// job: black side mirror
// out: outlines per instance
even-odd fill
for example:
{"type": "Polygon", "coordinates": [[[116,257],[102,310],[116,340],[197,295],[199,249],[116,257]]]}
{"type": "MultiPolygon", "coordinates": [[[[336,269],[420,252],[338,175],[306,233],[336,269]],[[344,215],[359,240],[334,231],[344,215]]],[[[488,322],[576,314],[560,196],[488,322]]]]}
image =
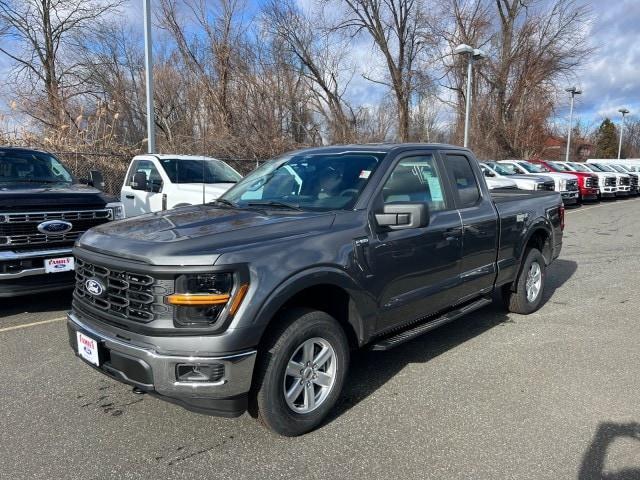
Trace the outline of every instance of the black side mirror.
{"type": "Polygon", "coordinates": [[[91,170],[89,173],[89,179],[88,184],[100,190],[105,190],[105,183],[103,175],[100,171],[96,170],[91,170]]]}
{"type": "Polygon", "coordinates": [[[145,172],[136,172],[133,177],[130,185],[132,189],[146,191],[147,189],[147,177],[145,172]]]}
{"type": "Polygon", "coordinates": [[[428,207],[426,203],[403,203],[398,202],[384,205],[382,213],[376,213],[375,218],[378,226],[394,230],[419,228],[427,226],[429,217],[428,207]]]}
{"type": "Polygon", "coordinates": [[[483,170],[485,178],[486,177],[494,177],[495,175],[494,173],[488,170],[483,170]]]}

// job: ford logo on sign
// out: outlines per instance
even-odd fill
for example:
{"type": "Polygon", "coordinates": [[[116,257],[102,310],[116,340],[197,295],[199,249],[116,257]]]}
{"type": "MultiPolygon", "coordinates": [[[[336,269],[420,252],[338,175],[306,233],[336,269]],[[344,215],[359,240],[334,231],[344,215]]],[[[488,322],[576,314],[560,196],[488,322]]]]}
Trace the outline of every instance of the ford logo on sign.
{"type": "Polygon", "coordinates": [[[105,290],[104,286],[101,282],[96,279],[88,279],[85,283],[85,287],[88,293],[94,296],[98,296],[102,295],[105,290]]]}
{"type": "Polygon", "coordinates": [[[71,223],[65,221],[57,220],[52,220],[40,223],[37,227],[38,231],[44,234],[62,234],[67,232],[71,230],[73,226],[71,223]]]}

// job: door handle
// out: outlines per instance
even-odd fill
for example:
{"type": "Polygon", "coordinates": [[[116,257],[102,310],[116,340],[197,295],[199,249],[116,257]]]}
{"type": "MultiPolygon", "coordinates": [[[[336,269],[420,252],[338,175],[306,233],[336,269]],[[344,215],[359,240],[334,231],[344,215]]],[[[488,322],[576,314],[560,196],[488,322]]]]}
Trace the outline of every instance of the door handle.
{"type": "Polygon", "coordinates": [[[442,234],[443,239],[448,242],[458,241],[460,239],[462,231],[461,228],[452,228],[444,231],[442,234]]]}
{"type": "Polygon", "coordinates": [[[130,195],[128,194],[124,196],[128,199],[133,199],[135,198],[134,195],[130,195]]]}

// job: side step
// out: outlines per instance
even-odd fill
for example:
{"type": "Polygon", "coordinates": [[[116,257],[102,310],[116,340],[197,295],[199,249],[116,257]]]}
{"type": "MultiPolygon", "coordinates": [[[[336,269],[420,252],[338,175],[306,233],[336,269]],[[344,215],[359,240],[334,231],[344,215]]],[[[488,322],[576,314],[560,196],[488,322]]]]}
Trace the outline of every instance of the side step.
{"type": "Polygon", "coordinates": [[[415,338],[440,326],[456,319],[473,311],[492,303],[492,298],[482,297],[457,309],[448,312],[440,316],[421,324],[382,339],[371,345],[369,350],[378,351],[384,351],[389,350],[399,345],[415,338]]]}

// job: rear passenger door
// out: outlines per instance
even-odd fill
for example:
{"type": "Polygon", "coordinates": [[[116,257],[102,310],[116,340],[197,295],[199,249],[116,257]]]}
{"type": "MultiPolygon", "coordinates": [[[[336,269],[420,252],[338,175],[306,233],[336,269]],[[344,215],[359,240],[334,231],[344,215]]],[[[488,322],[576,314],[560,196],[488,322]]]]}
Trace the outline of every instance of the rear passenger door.
{"type": "Polygon", "coordinates": [[[498,221],[496,211],[488,192],[484,191],[478,186],[481,180],[477,178],[471,163],[477,161],[464,153],[441,151],[449,183],[452,187],[455,205],[459,212],[462,223],[462,253],[460,275],[462,283],[459,293],[462,301],[479,293],[485,293],[492,290],[495,278],[496,270],[495,262],[498,243],[498,221]]]}

